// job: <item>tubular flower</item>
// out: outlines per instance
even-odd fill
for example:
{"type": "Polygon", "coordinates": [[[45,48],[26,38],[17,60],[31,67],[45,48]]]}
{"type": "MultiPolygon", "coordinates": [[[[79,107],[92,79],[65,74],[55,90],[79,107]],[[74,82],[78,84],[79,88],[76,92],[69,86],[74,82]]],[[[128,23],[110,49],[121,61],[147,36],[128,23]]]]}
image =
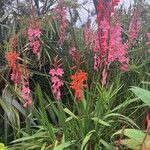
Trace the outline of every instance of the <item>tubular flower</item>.
{"type": "Polygon", "coordinates": [[[8,62],[9,67],[12,69],[16,69],[16,62],[18,57],[18,53],[17,55],[16,51],[12,52],[8,52],[6,55],[6,58],[8,62]]]}
{"type": "Polygon", "coordinates": [[[32,49],[33,54],[35,54],[39,57],[37,58],[40,58],[40,40],[39,39],[41,35],[41,32],[39,27],[37,23],[33,20],[32,21],[31,19],[30,24],[27,31],[28,33],[28,38],[30,46],[32,49]]]}
{"type": "Polygon", "coordinates": [[[56,100],[60,100],[61,98],[61,94],[60,89],[63,84],[63,83],[59,78],[60,76],[61,78],[64,73],[63,69],[59,68],[53,69],[55,68],[51,69],[50,70],[49,74],[51,75],[52,89],[53,95],[55,96],[56,100]]]}
{"type": "Polygon", "coordinates": [[[56,19],[58,19],[60,22],[59,31],[58,35],[59,33],[59,41],[58,41],[60,45],[63,45],[65,38],[65,31],[68,25],[68,21],[66,17],[67,15],[66,6],[65,8],[64,1],[62,0],[58,0],[57,6],[53,9],[53,14],[54,14],[53,18],[56,19]]]}
{"type": "Polygon", "coordinates": [[[60,64],[59,64],[61,60],[62,59],[58,60],[57,59],[57,55],[54,59],[54,63],[51,65],[55,66],[51,69],[50,69],[49,73],[51,76],[52,90],[52,92],[54,96],[56,99],[56,100],[60,100],[61,98],[61,93],[60,89],[63,84],[65,84],[61,81],[60,76],[61,78],[64,73],[63,69],[59,67],[62,65],[60,64]]]}
{"type": "Polygon", "coordinates": [[[117,24],[113,27],[111,29],[110,40],[109,47],[108,58],[108,62],[109,64],[114,61],[117,60],[119,63],[121,72],[122,71],[126,71],[128,70],[128,66],[129,60],[127,57],[128,53],[127,48],[128,50],[128,45],[127,43],[123,43],[121,35],[123,30],[120,23],[117,24]]]}
{"type": "Polygon", "coordinates": [[[21,79],[22,70],[21,69],[21,65],[17,63],[18,57],[18,53],[17,55],[16,51],[12,52],[8,52],[6,55],[6,58],[8,62],[8,65],[11,70],[11,79],[14,83],[18,85],[20,83],[21,79]]]}
{"type": "Polygon", "coordinates": [[[26,107],[32,104],[32,100],[30,96],[30,92],[29,83],[28,81],[23,83],[22,88],[21,94],[24,101],[25,102],[23,106],[23,107],[27,108],[26,107]]]}
{"type": "Polygon", "coordinates": [[[91,29],[90,25],[88,25],[84,27],[84,41],[86,45],[88,50],[91,52],[93,51],[94,55],[94,65],[93,67],[95,71],[98,71],[98,69],[100,66],[100,59],[99,52],[100,48],[99,47],[99,43],[98,34],[91,29]]]}
{"type": "Polygon", "coordinates": [[[97,42],[99,45],[96,53],[98,54],[99,59],[95,59],[97,58],[96,56],[98,55],[94,55],[94,70],[97,70],[97,64],[99,64],[99,66],[102,71],[102,85],[106,85],[107,77],[107,72],[109,69],[110,64],[115,61],[117,61],[119,62],[120,70],[123,71],[127,71],[129,59],[127,58],[128,50],[127,52],[128,46],[128,44],[127,43],[123,43],[122,36],[122,32],[123,30],[120,22],[113,23],[112,16],[112,15],[114,12],[116,7],[119,3],[120,0],[98,0],[97,7],[96,9],[97,11],[98,32],[98,42],[97,42]]]}
{"type": "Polygon", "coordinates": [[[87,79],[87,73],[85,73],[85,72],[81,70],[77,72],[73,75],[71,77],[72,80],[70,84],[72,85],[69,87],[75,91],[75,95],[78,101],[81,101],[83,98],[82,89],[87,86],[86,85],[85,83],[87,79]]]}
{"type": "Polygon", "coordinates": [[[84,41],[89,51],[92,51],[94,49],[94,45],[95,39],[96,38],[94,32],[91,28],[90,25],[86,25],[84,28],[84,33],[83,31],[84,37],[84,41]]]}
{"type": "Polygon", "coordinates": [[[20,84],[21,81],[22,69],[20,64],[18,64],[16,69],[13,69],[11,75],[11,80],[15,82],[14,83],[17,85],[20,84]]]}
{"type": "Polygon", "coordinates": [[[133,15],[130,22],[129,27],[129,41],[131,44],[135,44],[135,41],[138,37],[140,29],[140,22],[139,18],[140,12],[138,10],[134,10],[133,15]]]}

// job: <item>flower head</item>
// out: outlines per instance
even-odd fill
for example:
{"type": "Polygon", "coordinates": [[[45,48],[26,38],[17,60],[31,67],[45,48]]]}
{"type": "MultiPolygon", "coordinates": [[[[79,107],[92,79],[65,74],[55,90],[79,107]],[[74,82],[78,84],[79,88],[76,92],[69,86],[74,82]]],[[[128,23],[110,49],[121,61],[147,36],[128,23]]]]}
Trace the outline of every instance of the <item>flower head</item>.
{"type": "Polygon", "coordinates": [[[83,72],[85,71],[80,70],[73,75],[71,77],[72,80],[70,84],[72,85],[69,87],[75,91],[75,96],[76,96],[78,101],[81,101],[83,97],[83,94],[81,92],[84,87],[86,87],[86,83],[85,83],[87,79],[87,73],[83,72]]]}
{"type": "Polygon", "coordinates": [[[131,44],[135,44],[135,41],[138,37],[140,29],[140,22],[139,17],[140,13],[139,10],[135,9],[134,11],[133,9],[133,13],[129,26],[129,41],[131,44]]]}
{"type": "Polygon", "coordinates": [[[22,69],[20,64],[18,64],[16,68],[12,70],[11,76],[11,80],[14,81],[14,82],[16,85],[20,84],[21,81],[22,69]]]}
{"type": "Polygon", "coordinates": [[[34,20],[30,20],[29,26],[27,30],[28,34],[28,38],[30,46],[32,49],[33,54],[36,54],[38,57],[39,59],[40,55],[40,40],[39,39],[41,35],[41,32],[37,22],[34,20]]]}
{"type": "Polygon", "coordinates": [[[66,6],[65,8],[64,1],[62,0],[58,0],[58,2],[56,6],[53,10],[53,16],[54,14],[53,18],[56,19],[58,19],[60,23],[59,30],[59,34],[58,32],[59,36],[59,41],[58,41],[60,45],[63,45],[65,38],[65,32],[68,25],[68,21],[66,17],[67,15],[66,6]]]}
{"type": "Polygon", "coordinates": [[[23,106],[26,108],[28,106],[32,104],[32,98],[30,96],[30,92],[29,85],[28,81],[24,83],[23,82],[21,94],[23,99],[25,102],[23,106]]]}
{"type": "Polygon", "coordinates": [[[50,69],[49,73],[51,76],[52,91],[53,94],[56,99],[56,100],[60,100],[61,98],[61,94],[60,89],[63,84],[63,83],[60,78],[64,73],[63,69],[59,67],[62,65],[58,63],[60,63],[60,60],[57,59],[57,55],[54,59],[53,68],[50,69]]]}
{"type": "Polygon", "coordinates": [[[17,55],[16,51],[10,52],[12,51],[8,52],[7,51],[6,58],[8,62],[8,64],[11,69],[15,69],[16,67],[16,62],[18,57],[18,53],[17,55]]]}

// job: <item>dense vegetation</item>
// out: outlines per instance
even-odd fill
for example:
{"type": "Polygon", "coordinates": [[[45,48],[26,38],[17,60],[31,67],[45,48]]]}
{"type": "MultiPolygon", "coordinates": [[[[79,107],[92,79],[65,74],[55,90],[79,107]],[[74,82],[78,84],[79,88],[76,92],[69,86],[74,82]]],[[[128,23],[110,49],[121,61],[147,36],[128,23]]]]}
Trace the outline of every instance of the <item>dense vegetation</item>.
{"type": "Polygon", "coordinates": [[[143,0],[136,1],[128,8],[124,8],[124,5],[119,5],[119,0],[97,0],[89,1],[96,7],[92,11],[87,9],[85,6],[88,1],[80,2],[69,0],[28,0],[24,1],[14,0],[1,0],[0,3],[0,115],[0,150],[23,150],[27,149],[40,150],[61,150],[65,149],[70,150],[108,150],[118,149],[145,150],[150,149],[150,116],[149,112],[150,102],[150,20],[150,5],[143,0]],[[87,21],[83,24],[79,13],[82,8],[88,15],[87,21]]]}

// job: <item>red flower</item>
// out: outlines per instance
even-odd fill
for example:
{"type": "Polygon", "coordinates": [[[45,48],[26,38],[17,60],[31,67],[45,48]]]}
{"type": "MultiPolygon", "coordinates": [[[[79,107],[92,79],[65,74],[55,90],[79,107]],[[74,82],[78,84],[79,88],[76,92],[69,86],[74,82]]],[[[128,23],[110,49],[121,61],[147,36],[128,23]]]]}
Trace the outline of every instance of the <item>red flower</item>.
{"type": "Polygon", "coordinates": [[[14,81],[15,84],[19,84],[21,80],[21,75],[22,71],[21,66],[20,64],[17,64],[18,54],[17,55],[16,51],[12,52],[8,52],[6,55],[6,58],[8,62],[8,64],[12,72],[11,73],[11,80],[14,81]]]}
{"type": "Polygon", "coordinates": [[[6,55],[6,58],[8,62],[9,67],[12,69],[16,69],[16,63],[18,55],[16,52],[16,51],[12,52],[8,52],[6,55]]]}
{"type": "Polygon", "coordinates": [[[86,73],[81,70],[77,72],[73,75],[71,77],[72,80],[70,84],[72,85],[69,87],[75,91],[75,96],[77,97],[78,101],[81,101],[83,97],[82,92],[81,94],[81,90],[85,87],[86,87],[85,81],[87,80],[87,73],[86,73]]]}

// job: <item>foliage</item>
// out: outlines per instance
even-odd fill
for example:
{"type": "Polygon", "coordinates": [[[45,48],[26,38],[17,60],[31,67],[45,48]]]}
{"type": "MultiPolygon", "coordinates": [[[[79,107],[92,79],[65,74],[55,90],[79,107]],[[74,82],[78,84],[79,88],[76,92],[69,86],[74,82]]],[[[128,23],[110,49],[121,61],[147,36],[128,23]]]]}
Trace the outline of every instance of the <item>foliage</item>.
{"type": "Polygon", "coordinates": [[[89,16],[86,23],[81,26],[77,25],[79,21],[82,21],[79,15],[85,4],[81,4],[76,1],[62,0],[52,0],[10,1],[0,1],[0,35],[2,35],[0,39],[0,116],[0,149],[17,150],[32,149],[51,150],[76,149],[87,150],[124,149],[128,148],[133,149],[144,149],[150,147],[149,138],[150,121],[149,117],[150,95],[150,84],[149,86],[150,72],[149,68],[150,62],[149,48],[150,18],[150,5],[143,1],[136,1],[127,10],[123,6],[117,7],[119,1],[111,0],[112,1],[94,0],[95,10],[91,11],[87,10],[89,16]],[[90,18],[93,14],[95,16],[90,18]]]}

